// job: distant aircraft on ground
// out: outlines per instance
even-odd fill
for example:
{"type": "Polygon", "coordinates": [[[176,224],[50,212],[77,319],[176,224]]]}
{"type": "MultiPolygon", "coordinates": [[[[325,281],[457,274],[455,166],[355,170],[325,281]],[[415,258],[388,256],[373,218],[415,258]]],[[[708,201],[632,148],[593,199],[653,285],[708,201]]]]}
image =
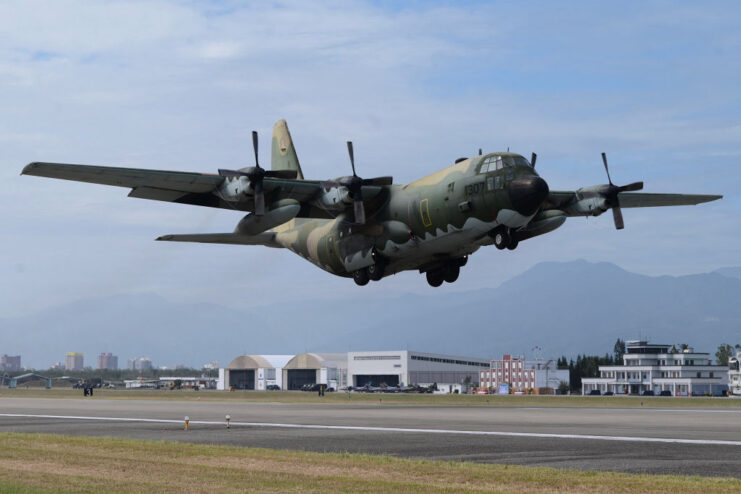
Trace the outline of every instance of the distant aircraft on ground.
{"type": "Polygon", "coordinates": [[[252,133],[256,166],[232,170],[221,169],[215,174],[34,162],[24,167],[22,174],[110,185],[131,188],[130,197],[228,209],[249,212],[238,224],[234,232],[168,235],[161,236],[156,240],[285,247],[334,275],[353,278],[359,286],[405,270],[416,270],[425,274],[429,284],[435,287],[456,281],[469,256],[481,247],[494,244],[498,249],[515,249],[519,242],[556,230],[570,216],[598,216],[611,208],[617,230],[624,227],[621,208],[690,205],[721,199],[722,195],[703,195],[635,193],[644,188],[641,181],[618,187],[611,182],[605,152],[602,157],[609,184],[589,186],[572,191],[552,191],[535,170],[536,154],[529,161],[517,153],[495,152],[456,160],[454,165],[405,185],[393,184],[390,176],[363,179],[356,174],[352,142],[347,143],[353,174],[332,180],[305,180],[285,120],[275,123],[272,139],[271,170],[266,170],[259,165],[257,132],[252,133]]]}

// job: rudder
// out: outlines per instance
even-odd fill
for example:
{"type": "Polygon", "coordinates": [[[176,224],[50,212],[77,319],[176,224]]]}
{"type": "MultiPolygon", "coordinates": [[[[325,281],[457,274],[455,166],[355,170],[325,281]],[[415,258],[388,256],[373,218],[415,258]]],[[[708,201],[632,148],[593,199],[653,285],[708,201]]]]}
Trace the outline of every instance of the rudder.
{"type": "Polygon", "coordinates": [[[303,175],[295,149],[285,120],[281,119],[274,125],[272,138],[271,157],[271,170],[297,170],[297,179],[303,179],[303,175]]]}

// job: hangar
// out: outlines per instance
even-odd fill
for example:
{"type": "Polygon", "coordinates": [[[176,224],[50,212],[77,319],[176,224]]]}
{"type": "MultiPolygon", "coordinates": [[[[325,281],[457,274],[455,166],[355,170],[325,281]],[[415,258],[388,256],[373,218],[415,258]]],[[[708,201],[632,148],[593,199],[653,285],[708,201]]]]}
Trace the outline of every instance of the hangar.
{"type": "Polygon", "coordinates": [[[422,385],[430,385],[434,383],[451,385],[460,384],[478,385],[480,370],[489,368],[490,364],[488,359],[455,356],[407,351],[374,351],[348,352],[348,380],[351,385],[358,387],[368,384],[375,386],[386,385],[390,386],[409,385],[415,384],[422,385]]]}
{"type": "Polygon", "coordinates": [[[295,356],[283,366],[282,379],[285,384],[284,389],[297,390],[306,384],[324,384],[335,389],[347,385],[347,354],[332,354],[304,353],[295,356]]]}
{"type": "Polygon", "coordinates": [[[234,358],[227,367],[219,370],[220,374],[218,387],[222,389],[253,390],[265,390],[267,385],[276,384],[283,389],[282,368],[294,357],[291,355],[244,355],[234,358]]]}

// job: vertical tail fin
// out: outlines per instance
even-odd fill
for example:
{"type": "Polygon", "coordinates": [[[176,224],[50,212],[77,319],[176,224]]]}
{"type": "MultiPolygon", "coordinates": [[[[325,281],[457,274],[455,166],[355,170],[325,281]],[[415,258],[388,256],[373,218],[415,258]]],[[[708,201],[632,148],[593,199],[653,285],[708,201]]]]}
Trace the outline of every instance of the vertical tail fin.
{"type": "Polygon", "coordinates": [[[303,175],[291,137],[285,120],[281,119],[274,125],[272,138],[271,157],[271,170],[297,170],[297,179],[303,179],[303,175]]]}

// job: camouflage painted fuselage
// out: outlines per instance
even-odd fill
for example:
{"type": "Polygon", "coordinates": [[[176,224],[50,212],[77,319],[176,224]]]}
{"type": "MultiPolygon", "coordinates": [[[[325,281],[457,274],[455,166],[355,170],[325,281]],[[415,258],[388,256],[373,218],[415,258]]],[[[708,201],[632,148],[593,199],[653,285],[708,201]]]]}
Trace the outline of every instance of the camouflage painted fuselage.
{"type": "Polygon", "coordinates": [[[511,199],[510,184],[521,177],[537,177],[535,171],[523,157],[510,153],[493,153],[463,160],[450,167],[406,185],[394,185],[382,188],[376,196],[366,201],[369,212],[366,225],[353,224],[352,212],[342,213],[333,219],[295,219],[274,229],[276,243],[292,251],[325,270],[339,276],[351,276],[352,272],[374,264],[379,257],[387,265],[385,275],[407,270],[427,270],[475,252],[479,247],[492,244],[493,240],[489,233],[501,225],[515,230],[529,223],[536,211],[526,215],[518,213],[511,199]]]}

